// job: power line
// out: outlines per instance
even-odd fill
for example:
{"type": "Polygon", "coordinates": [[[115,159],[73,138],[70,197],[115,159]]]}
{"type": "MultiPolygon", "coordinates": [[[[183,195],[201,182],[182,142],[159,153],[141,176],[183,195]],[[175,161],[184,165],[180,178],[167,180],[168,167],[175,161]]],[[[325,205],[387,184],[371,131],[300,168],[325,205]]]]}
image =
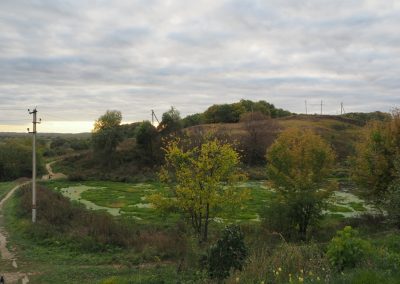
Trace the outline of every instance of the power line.
{"type": "Polygon", "coordinates": [[[158,123],[159,125],[160,123],[154,111],[155,110],[151,110],[152,114],[152,125],[154,125],[154,118],[158,123]]]}
{"type": "Polygon", "coordinates": [[[0,122],[20,122],[24,121],[27,122],[27,120],[25,119],[0,119],[0,122]]]}
{"type": "Polygon", "coordinates": [[[1,111],[24,111],[27,109],[16,109],[4,108],[0,108],[1,111]]]}

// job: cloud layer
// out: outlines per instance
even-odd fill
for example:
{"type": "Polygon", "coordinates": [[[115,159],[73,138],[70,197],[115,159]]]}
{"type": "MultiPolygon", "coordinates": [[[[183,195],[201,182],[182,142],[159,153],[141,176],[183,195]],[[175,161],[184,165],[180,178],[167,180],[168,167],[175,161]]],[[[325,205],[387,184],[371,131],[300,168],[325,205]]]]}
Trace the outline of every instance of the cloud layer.
{"type": "Polygon", "coordinates": [[[112,1],[6,0],[0,3],[0,124],[12,124],[29,117],[19,110],[37,105],[47,120],[93,121],[107,109],[120,109],[127,121],[149,119],[151,109],[161,113],[173,105],[186,114],[202,111],[211,104],[237,101],[242,98],[257,100],[263,99],[295,112],[304,112],[304,99],[309,102],[311,111],[318,112],[320,108],[311,106],[323,100],[325,113],[337,113],[343,100],[347,111],[389,110],[400,103],[400,32],[400,2],[393,0],[328,0],[214,1],[116,0],[112,1]]]}

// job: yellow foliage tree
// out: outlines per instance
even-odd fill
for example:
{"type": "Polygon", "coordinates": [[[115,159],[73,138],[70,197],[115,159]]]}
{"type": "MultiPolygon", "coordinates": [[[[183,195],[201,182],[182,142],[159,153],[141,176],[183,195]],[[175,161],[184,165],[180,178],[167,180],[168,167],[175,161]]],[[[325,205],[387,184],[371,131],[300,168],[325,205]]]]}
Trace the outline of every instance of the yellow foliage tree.
{"type": "Polygon", "coordinates": [[[379,207],[384,206],[387,200],[390,187],[396,179],[400,179],[400,174],[398,171],[400,164],[400,110],[395,110],[392,114],[391,119],[387,121],[373,121],[366,125],[363,131],[360,141],[356,146],[356,154],[353,158],[352,178],[363,191],[365,197],[379,207]]]}
{"type": "Polygon", "coordinates": [[[301,239],[306,239],[307,227],[319,218],[326,201],[335,185],[327,179],[331,172],[334,162],[335,155],[332,149],[321,137],[309,130],[303,131],[296,129],[288,129],[281,133],[277,139],[267,152],[267,172],[272,185],[277,191],[278,197],[283,206],[287,209],[285,218],[293,227],[297,228],[301,239]]]}
{"type": "Polygon", "coordinates": [[[160,173],[160,177],[162,181],[171,183],[172,193],[174,198],[167,198],[159,194],[151,196],[151,200],[157,208],[164,210],[168,210],[171,206],[176,208],[186,216],[200,240],[207,241],[209,223],[211,219],[218,216],[224,208],[228,207],[233,208],[240,204],[243,200],[247,198],[247,190],[233,186],[235,183],[246,180],[245,175],[241,174],[238,167],[240,162],[239,155],[230,144],[225,144],[217,140],[207,141],[198,147],[190,149],[184,149],[179,140],[174,140],[169,142],[165,149],[165,164],[160,173]]]}

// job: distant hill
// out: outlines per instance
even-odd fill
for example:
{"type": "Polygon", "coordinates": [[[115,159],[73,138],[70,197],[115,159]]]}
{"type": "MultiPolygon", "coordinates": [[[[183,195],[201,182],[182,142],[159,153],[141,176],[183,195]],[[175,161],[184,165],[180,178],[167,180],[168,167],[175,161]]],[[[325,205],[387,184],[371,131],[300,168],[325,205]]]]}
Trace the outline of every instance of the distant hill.
{"type": "MultiPolygon", "coordinates": [[[[358,120],[353,119],[341,116],[327,115],[293,115],[287,117],[277,118],[264,121],[262,120],[253,122],[253,129],[258,132],[260,143],[264,143],[263,147],[266,149],[270,146],[281,131],[287,128],[292,128],[311,129],[320,135],[331,144],[337,154],[338,158],[342,160],[353,153],[354,147],[354,143],[358,140],[358,135],[364,123],[358,120]]],[[[214,133],[219,136],[226,137],[233,141],[242,141],[249,131],[248,126],[244,121],[237,123],[228,123],[206,124],[189,127],[188,131],[194,133],[214,133]]]]}
{"type": "MultiPolygon", "coordinates": [[[[89,138],[91,137],[91,133],[87,132],[81,133],[42,133],[38,132],[37,134],[38,138],[53,138],[57,137],[68,138],[73,138],[84,139],[89,138]]],[[[3,137],[28,137],[32,134],[27,133],[13,132],[0,132],[0,138],[3,137]]]]}

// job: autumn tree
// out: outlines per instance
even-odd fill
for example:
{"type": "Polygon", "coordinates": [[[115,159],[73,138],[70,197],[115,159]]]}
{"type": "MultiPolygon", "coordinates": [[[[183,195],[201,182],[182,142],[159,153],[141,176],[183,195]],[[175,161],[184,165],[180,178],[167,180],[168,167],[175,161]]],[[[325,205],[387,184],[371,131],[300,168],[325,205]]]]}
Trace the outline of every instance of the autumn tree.
{"type": "Polygon", "coordinates": [[[288,227],[293,230],[297,228],[297,232],[300,239],[305,240],[309,226],[315,223],[321,215],[327,199],[335,185],[331,182],[328,179],[334,164],[334,153],[330,146],[319,136],[308,130],[304,131],[296,129],[288,129],[281,133],[272,146],[267,150],[267,172],[272,185],[277,192],[277,197],[275,209],[281,211],[282,220],[286,222],[288,227]]]}
{"type": "Polygon", "coordinates": [[[358,186],[362,191],[365,198],[376,205],[379,209],[386,207],[387,203],[397,199],[393,194],[397,194],[395,189],[400,188],[397,184],[400,178],[400,114],[400,110],[394,110],[391,117],[388,121],[372,121],[365,126],[362,133],[360,141],[356,146],[356,153],[353,158],[352,177],[358,186]]]}
{"type": "Polygon", "coordinates": [[[122,136],[120,126],[122,119],[122,115],[120,111],[114,110],[107,110],[107,112],[96,120],[92,134],[92,140],[94,148],[95,153],[104,161],[104,163],[110,166],[115,152],[118,144],[122,141],[122,136]]]}
{"type": "Polygon", "coordinates": [[[162,181],[171,183],[173,198],[166,198],[161,195],[153,195],[151,199],[154,204],[159,208],[165,210],[168,208],[175,207],[187,217],[200,241],[207,241],[209,222],[215,217],[220,216],[222,209],[237,207],[246,196],[247,191],[233,186],[239,181],[245,180],[245,176],[239,172],[239,155],[230,144],[225,144],[217,140],[210,140],[197,147],[189,149],[185,149],[180,140],[171,140],[165,149],[165,166],[163,166],[160,176],[162,181]]]}

